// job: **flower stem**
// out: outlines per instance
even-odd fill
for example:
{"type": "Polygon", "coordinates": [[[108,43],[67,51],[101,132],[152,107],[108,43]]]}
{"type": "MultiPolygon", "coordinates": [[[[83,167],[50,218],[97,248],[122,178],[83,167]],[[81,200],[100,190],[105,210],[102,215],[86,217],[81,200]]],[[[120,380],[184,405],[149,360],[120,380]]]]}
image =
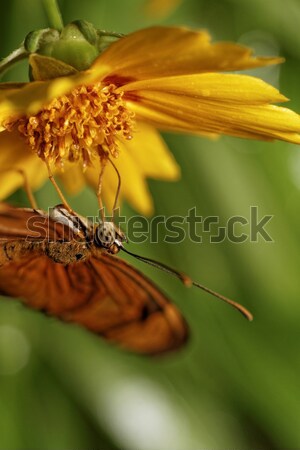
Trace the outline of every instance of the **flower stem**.
{"type": "Polygon", "coordinates": [[[28,57],[29,53],[28,52],[24,47],[23,44],[21,47],[15,50],[9,55],[3,59],[0,63],[0,76],[2,76],[6,70],[7,70],[11,67],[17,62],[28,57]]]}
{"type": "Polygon", "coordinates": [[[57,3],[57,0],[43,0],[44,6],[48,19],[50,27],[51,27],[59,31],[61,31],[64,27],[61,14],[57,3]]]}

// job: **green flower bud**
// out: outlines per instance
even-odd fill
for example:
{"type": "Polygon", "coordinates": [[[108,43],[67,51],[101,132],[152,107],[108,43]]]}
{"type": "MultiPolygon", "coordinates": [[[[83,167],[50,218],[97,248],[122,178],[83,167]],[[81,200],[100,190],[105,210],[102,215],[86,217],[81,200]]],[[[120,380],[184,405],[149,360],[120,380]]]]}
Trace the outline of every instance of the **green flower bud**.
{"type": "Polygon", "coordinates": [[[21,46],[5,58],[0,63],[0,75],[6,71],[18,61],[22,59],[29,58],[29,74],[30,80],[44,80],[73,74],[74,72],[88,69],[97,57],[116,40],[123,36],[122,34],[97,29],[89,22],[82,20],[75,20],[60,30],[51,28],[47,28],[33,31],[28,34],[21,46]],[[35,58],[30,57],[35,54],[35,58]]]}
{"type": "Polygon", "coordinates": [[[94,26],[90,23],[86,21],[82,20],[76,20],[71,23],[75,25],[84,37],[90,44],[95,45],[97,44],[97,37],[98,39],[97,31],[94,26]]]}
{"type": "Polygon", "coordinates": [[[70,75],[74,70],[79,71],[88,69],[96,58],[114,41],[122,36],[121,34],[108,32],[96,29],[91,23],[81,20],[76,20],[65,26],[61,32],[50,28],[33,31],[26,36],[24,43],[24,50],[30,54],[35,53],[49,59],[28,59],[31,66],[30,79],[47,79],[55,77],[55,74],[63,73],[64,75],[69,71],[70,75]],[[47,65],[49,62],[49,73],[47,76],[47,65]],[[55,65],[55,60],[60,63],[55,65]]]}
{"type": "Polygon", "coordinates": [[[36,30],[29,33],[26,37],[24,41],[24,49],[30,53],[37,53],[46,45],[55,41],[59,41],[60,34],[57,30],[48,28],[44,29],[36,30]]]}
{"type": "Polygon", "coordinates": [[[80,71],[89,68],[92,63],[98,55],[97,49],[90,44],[84,40],[73,40],[75,42],[67,41],[61,39],[54,44],[50,44],[44,47],[43,51],[39,53],[45,56],[49,56],[53,58],[58,59],[80,71]]]}
{"type": "Polygon", "coordinates": [[[40,30],[29,33],[25,40],[25,48],[31,53],[35,52],[39,54],[60,60],[78,70],[85,70],[90,66],[99,53],[98,49],[92,43],[96,43],[97,33],[93,26],[87,22],[83,21],[77,21],[67,25],[60,33],[56,30],[50,29],[40,30]]]}

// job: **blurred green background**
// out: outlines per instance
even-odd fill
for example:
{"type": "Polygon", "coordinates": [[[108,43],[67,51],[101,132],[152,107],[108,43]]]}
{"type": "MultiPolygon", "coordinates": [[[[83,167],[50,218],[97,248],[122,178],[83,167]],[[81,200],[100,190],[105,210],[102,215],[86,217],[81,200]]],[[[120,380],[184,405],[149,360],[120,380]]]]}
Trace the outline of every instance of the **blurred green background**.
{"type": "MultiPolygon", "coordinates": [[[[219,215],[223,224],[232,215],[249,216],[250,205],[259,206],[259,215],[270,214],[275,216],[267,228],[275,242],[266,242],[235,244],[225,241],[219,244],[194,244],[188,240],[176,245],[163,243],[163,233],[158,244],[131,245],[131,250],[175,266],[212,288],[240,301],[254,313],[256,319],[250,324],[234,311],[196,289],[186,290],[180,283],[164,274],[131,260],[160,285],[176,303],[189,322],[192,336],[187,346],[169,357],[149,359],[122,352],[82,329],[61,323],[26,309],[13,300],[3,299],[0,304],[0,450],[95,450],[126,449],[135,450],[292,449],[300,449],[300,384],[299,380],[300,258],[300,148],[286,143],[261,143],[224,137],[217,141],[168,134],[164,136],[182,169],[182,180],[177,183],[150,181],[157,214],[185,214],[196,205],[199,215],[219,215]]],[[[239,41],[252,47],[261,55],[285,55],[286,64],[253,72],[276,86],[291,100],[290,107],[300,112],[299,76],[300,72],[300,4],[298,0],[212,0],[186,0],[165,18],[156,19],[145,14],[143,0],[75,0],[60,2],[65,23],[78,18],[89,20],[100,28],[126,33],[154,23],[177,24],[209,29],[214,39],[239,41]]],[[[39,0],[1,0],[2,12],[0,17],[1,57],[5,56],[18,45],[30,30],[48,26],[39,0]]],[[[89,190],[70,200],[79,213],[92,215],[96,207],[95,197],[89,190]]],[[[45,208],[57,203],[57,196],[47,184],[37,195],[39,204],[45,208]]],[[[25,72],[24,65],[10,72],[10,79],[23,79],[25,72]]],[[[21,192],[13,197],[17,205],[26,199],[21,192]]],[[[123,213],[129,217],[135,212],[124,204],[123,213]]]]}

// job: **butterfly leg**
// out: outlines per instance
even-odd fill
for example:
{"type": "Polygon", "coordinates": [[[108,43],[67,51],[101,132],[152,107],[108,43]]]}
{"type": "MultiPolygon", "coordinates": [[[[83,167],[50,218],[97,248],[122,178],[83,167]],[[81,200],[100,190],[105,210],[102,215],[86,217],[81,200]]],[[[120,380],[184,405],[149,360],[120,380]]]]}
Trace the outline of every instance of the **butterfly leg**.
{"type": "Polygon", "coordinates": [[[35,199],[31,188],[29,184],[28,178],[24,170],[23,169],[15,168],[6,168],[8,169],[4,169],[0,170],[0,173],[8,172],[9,171],[13,171],[19,173],[23,178],[23,186],[27,196],[32,209],[38,209],[37,203],[35,199]]]}
{"type": "Polygon", "coordinates": [[[120,192],[121,186],[121,177],[119,172],[116,166],[110,158],[108,158],[116,173],[118,178],[118,182],[117,189],[114,202],[112,211],[112,215],[113,221],[114,221],[116,210],[117,212],[117,206],[120,192]]]}
{"type": "Polygon", "coordinates": [[[61,190],[57,184],[55,180],[49,164],[45,159],[45,161],[48,171],[48,176],[50,181],[54,187],[62,202],[65,207],[70,213],[75,214],[73,210],[68,203],[66,199],[61,190]]]}
{"type": "Polygon", "coordinates": [[[99,209],[99,212],[102,223],[103,222],[105,221],[104,208],[102,199],[101,195],[102,193],[102,188],[103,178],[107,162],[107,160],[106,158],[102,158],[101,161],[101,170],[99,176],[98,184],[97,189],[97,197],[99,209]]]}

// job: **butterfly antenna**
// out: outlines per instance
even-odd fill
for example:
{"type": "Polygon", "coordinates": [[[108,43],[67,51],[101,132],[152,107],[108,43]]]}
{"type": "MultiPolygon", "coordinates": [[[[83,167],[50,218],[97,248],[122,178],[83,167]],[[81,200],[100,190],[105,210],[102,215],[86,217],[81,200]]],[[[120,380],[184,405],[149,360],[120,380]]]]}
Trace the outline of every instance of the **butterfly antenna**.
{"type": "Polygon", "coordinates": [[[241,313],[247,320],[252,321],[254,316],[244,307],[238,303],[212,290],[201,284],[194,281],[189,277],[183,273],[176,270],[162,263],[156,261],[150,258],[147,258],[133,253],[129,251],[122,246],[121,248],[124,252],[149,265],[159,269],[172,275],[180,280],[187,286],[194,286],[210,294],[216,298],[225,302],[230,305],[241,313]]]}
{"type": "Polygon", "coordinates": [[[116,166],[113,161],[109,158],[108,159],[109,161],[113,167],[117,175],[118,179],[118,184],[117,189],[113,206],[112,213],[112,220],[114,223],[115,213],[117,209],[117,205],[120,192],[121,186],[121,177],[119,172],[116,166]]]}

